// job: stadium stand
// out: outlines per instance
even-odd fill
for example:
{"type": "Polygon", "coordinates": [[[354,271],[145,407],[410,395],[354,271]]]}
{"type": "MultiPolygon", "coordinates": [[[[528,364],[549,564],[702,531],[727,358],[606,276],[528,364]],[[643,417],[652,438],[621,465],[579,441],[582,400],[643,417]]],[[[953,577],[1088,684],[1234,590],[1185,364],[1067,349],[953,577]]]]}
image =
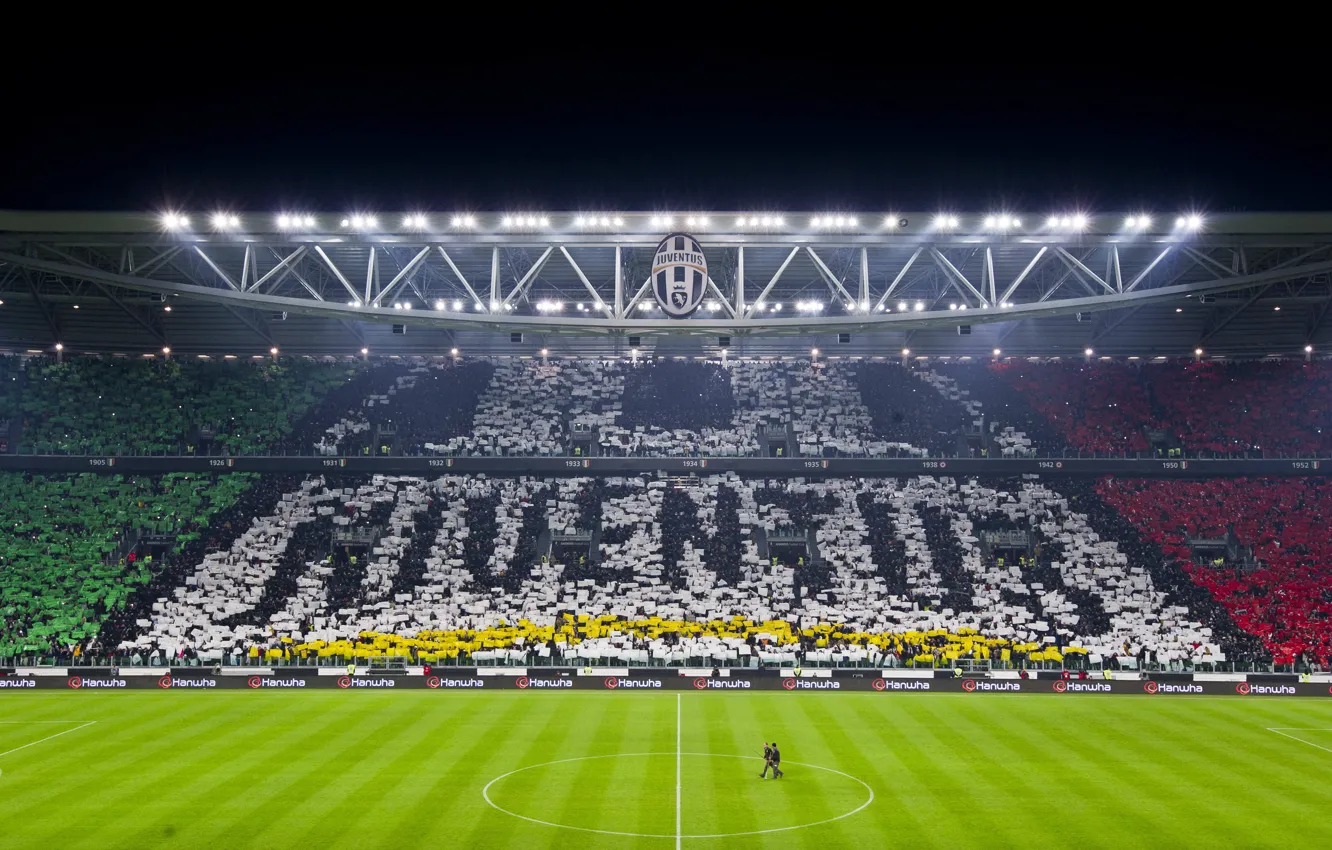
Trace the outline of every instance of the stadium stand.
{"type": "MultiPolygon", "coordinates": [[[[142,663],[364,658],[383,654],[479,663],[1047,664],[1174,667],[1324,660],[1329,652],[1325,489],[1297,479],[1261,483],[942,478],[753,481],[730,474],[699,478],[505,479],[371,475],[168,477],[154,479],[0,475],[0,518],[7,535],[0,655],[126,655],[142,663]],[[1199,566],[1188,542],[1196,536],[1231,537],[1252,559],[1199,566]],[[144,533],[168,539],[151,566],[118,562],[144,533]]],[[[226,448],[331,454],[670,455],[932,456],[1146,451],[1149,431],[1168,431],[1194,450],[1217,451],[1198,434],[1213,391],[1229,393],[1222,405],[1299,404],[1301,412],[1284,420],[1219,417],[1220,441],[1261,437],[1281,451],[1317,451],[1326,389],[1320,372],[1261,364],[1228,370],[1205,366],[1040,363],[950,364],[909,368],[893,363],[738,361],[726,366],[696,361],[394,361],[374,366],[207,364],[124,363],[128,378],[81,416],[41,408],[51,389],[24,390],[35,374],[84,394],[108,361],[5,363],[28,436],[70,433],[66,447],[127,445],[130,452],[178,451],[223,413],[230,393],[244,405],[274,393],[251,438],[238,426],[226,448]],[[117,411],[117,392],[139,393],[139,380],[183,399],[141,437],[114,423],[100,433],[97,416],[117,411]]]]}
{"type": "Polygon", "coordinates": [[[1325,364],[1317,362],[1270,361],[1238,363],[1211,362],[1144,366],[1141,373],[1144,385],[1171,428],[1192,454],[1257,454],[1263,452],[1294,455],[1327,454],[1332,448],[1332,375],[1325,364]]]}
{"type": "Polygon", "coordinates": [[[1239,628],[1262,639],[1267,650],[1279,664],[1316,660],[1325,665],[1332,652],[1332,542],[1327,531],[1332,520],[1332,489],[1320,479],[1246,479],[1195,481],[1142,481],[1106,479],[1097,486],[1102,496],[1188,573],[1196,583],[1223,604],[1239,628]],[[1234,536],[1239,558],[1215,549],[1197,557],[1190,540],[1217,540],[1234,536]]]}
{"type": "Polygon", "coordinates": [[[40,357],[25,360],[27,374],[22,403],[24,418],[22,451],[42,453],[101,454],[193,454],[207,443],[214,453],[241,454],[268,448],[290,428],[291,421],[337,384],[346,380],[350,367],[302,360],[258,365],[208,361],[185,361],[74,358],[58,363],[40,357]]]}

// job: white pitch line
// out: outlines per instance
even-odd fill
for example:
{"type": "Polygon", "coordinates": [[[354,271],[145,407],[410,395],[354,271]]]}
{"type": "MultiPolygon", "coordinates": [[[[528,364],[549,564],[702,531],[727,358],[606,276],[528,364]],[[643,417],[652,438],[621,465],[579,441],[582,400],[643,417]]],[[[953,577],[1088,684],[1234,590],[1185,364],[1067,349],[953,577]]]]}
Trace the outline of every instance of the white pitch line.
{"type": "MultiPolygon", "coordinates": [[[[1280,728],[1276,728],[1268,727],[1267,730],[1304,744],[1321,750],[1325,752],[1332,753],[1332,749],[1316,744],[1310,742],[1288,734],[1280,728]]],[[[1328,731],[1317,729],[1298,729],[1297,731],[1328,731]]]]}
{"type": "Polygon", "coordinates": [[[89,721],[79,726],[59,732],[16,748],[4,752],[0,752],[0,757],[14,753],[35,745],[87,727],[96,723],[98,721],[89,721]]]}
{"type": "Polygon", "coordinates": [[[678,850],[682,845],[681,786],[681,695],[677,692],[677,729],[676,752],[675,821],[675,845],[678,850]]]}

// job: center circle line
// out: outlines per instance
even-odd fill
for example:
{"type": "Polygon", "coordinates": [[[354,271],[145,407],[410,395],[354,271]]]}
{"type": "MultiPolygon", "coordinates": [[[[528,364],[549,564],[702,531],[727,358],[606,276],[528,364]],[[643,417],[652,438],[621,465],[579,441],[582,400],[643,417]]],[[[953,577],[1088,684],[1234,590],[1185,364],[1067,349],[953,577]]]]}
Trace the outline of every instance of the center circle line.
{"type": "MultiPolygon", "coordinates": [[[[750,831],[705,834],[641,833],[582,827],[546,821],[520,814],[504,808],[493,801],[489,793],[492,786],[511,776],[531,770],[555,765],[594,760],[628,757],[674,757],[676,752],[646,752],[642,753],[619,753],[561,759],[522,767],[493,778],[482,789],[482,797],[490,807],[504,814],[535,824],[596,834],[628,837],[666,839],[714,839],[769,834],[810,828],[838,821],[860,813],[875,801],[874,789],[867,783],[857,777],[839,770],[822,766],[786,760],[785,764],[817,770],[841,776],[858,784],[868,792],[868,798],[856,808],[843,814],[810,823],[750,831]]],[[[694,757],[743,759],[763,761],[762,757],[732,754],[683,752],[677,755],[694,757]]]]}

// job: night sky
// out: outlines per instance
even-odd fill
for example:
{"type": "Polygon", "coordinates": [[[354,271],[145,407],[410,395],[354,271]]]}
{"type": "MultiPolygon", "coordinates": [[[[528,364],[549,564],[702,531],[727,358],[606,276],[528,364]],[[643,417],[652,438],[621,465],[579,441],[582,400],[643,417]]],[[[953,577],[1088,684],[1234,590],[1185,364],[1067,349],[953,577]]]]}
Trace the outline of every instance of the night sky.
{"type": "Polygon", "coordinates": [[[948,76],[899,73],[878,62],[810,59],[712,61],[648,73],[624,56],[579,62],[521,52],[495,63],[437,60],[428,69],[279,71],[278,66],[303,67],[303,59],[251,61],[216,76],[193,63],[179,76],[162,73],[158,58],[101,62],[92,84],[69,92],[58,75],[18,83],[24,116],[0,141],[7,166],[0,184],[0,207],[12,209],[206,210],[221,206],[241,211],[314,210],[753,210],[757,211],[1046,210],[1303,210],[1332,208],[1331,143],[1313,75],[1270,87],[1247,71],[1134,78],[1069,72],[1056,60],[1047,75],[992,76],[979,71],[948,76]]]}

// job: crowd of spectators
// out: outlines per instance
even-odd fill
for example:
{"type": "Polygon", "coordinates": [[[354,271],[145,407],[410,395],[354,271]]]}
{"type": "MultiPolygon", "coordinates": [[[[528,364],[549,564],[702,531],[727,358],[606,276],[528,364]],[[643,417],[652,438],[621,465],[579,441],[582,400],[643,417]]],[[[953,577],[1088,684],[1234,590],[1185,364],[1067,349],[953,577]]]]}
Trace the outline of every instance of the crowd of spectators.
{"type": "Polygon", "coordinates": [[[1160,428],[1166,425],[1154,415],[1148,395],[1138,380],[1138,366],[1113,363],[1033,363],[1019,361],[998,363],[990,367],[992,374],[1023,397],[1026,402],[1042,414],[1070,447],[1081,452],[1116,455],[1148,451],[1150,446],[1143,428],[1160,428]]]}
{"type": "Polygon", "coordinates": [[[919,376],[915,371],[890,363],[864,363],[859,367],[858,378],[860,395],[869,413],[874,434],[885,441],[904,444],[926,450],[932,456],[954,457],[959,453],[961,431],[969,416],[962,404],[946,397],[919,376]]]}
{"type": "Polygon", "coordinates": [[[1145,365],[1140,372],[1143,385],[1164,414],[1169,426],[1191,453],[1227,455],[1310,454],[1332,452],[1332,371],[1325,362],[1262,361],[1258,362],[1209,362],[1145,365]]]}
{"type": "Polygon", "coordinates": [[[1103,480],[1096,488],[1130,525],[1142,529],[1143,538],[1163,551],[1172,569],[1190,576],[1197,589],[1193,594],[1207,593],[1225,607],[1237,627],[1261,639],[1267,652],[1279,663],[1293,663],[1298,659],[1325,664],[1332,655],[1332,526],[1332,487],[1321,479],[1295,478],[1287,479],[1210,479],[1205,481],[1103,480]],[[1196,564],[1189,538],[1221,539],[1232,533],[1243,547],[1251,547],[1258,564],[1252,571],[1235,564],[1196,564]]]}

